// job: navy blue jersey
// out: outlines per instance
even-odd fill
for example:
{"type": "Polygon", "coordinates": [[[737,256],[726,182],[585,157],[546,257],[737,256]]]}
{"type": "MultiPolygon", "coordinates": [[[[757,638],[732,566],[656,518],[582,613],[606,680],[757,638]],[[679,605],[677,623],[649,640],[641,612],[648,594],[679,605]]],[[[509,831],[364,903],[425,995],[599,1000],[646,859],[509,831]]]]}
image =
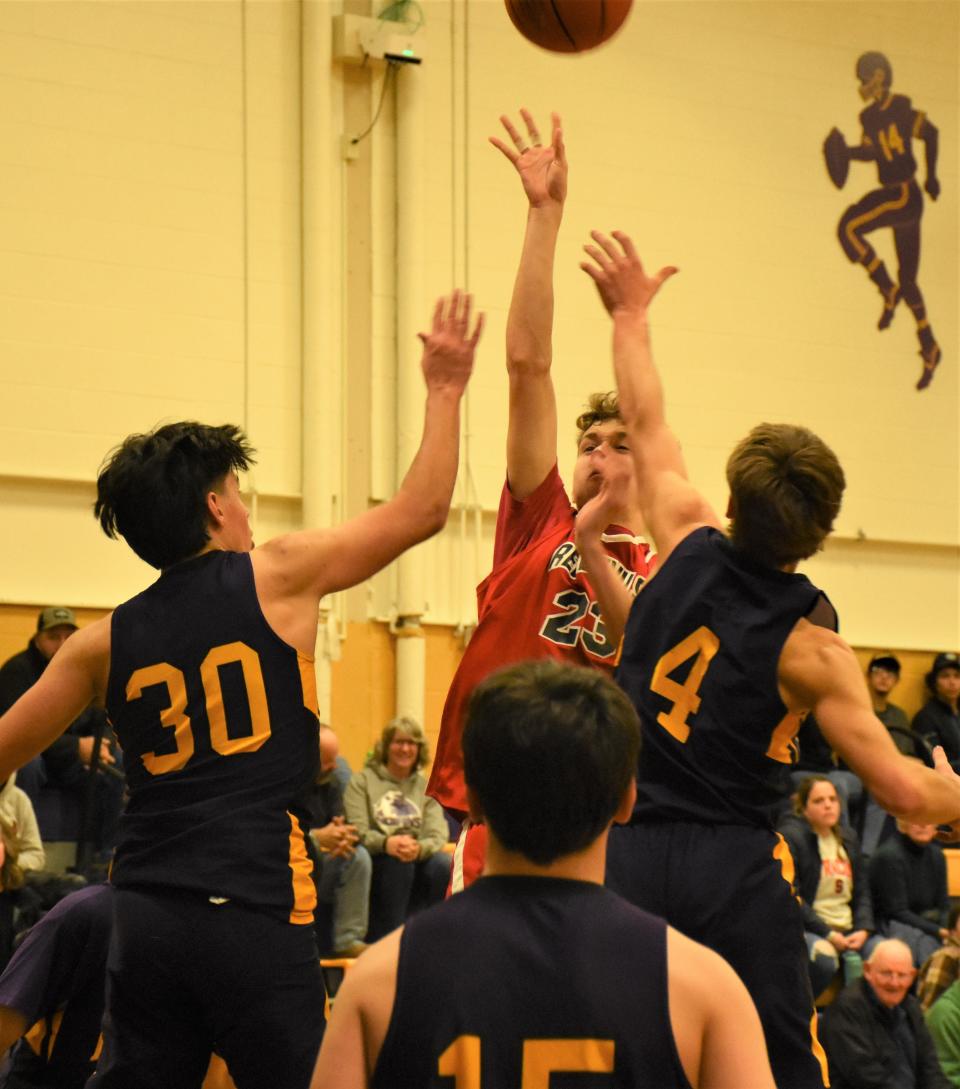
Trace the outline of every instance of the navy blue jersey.
{"type": "Polygon", "coordinates": [[[911,100],[906,96],[891,93],[883,103],[874,102],[861,112],[862,142],[874,150],[880,182],[886,185],[908,181],[915,175],[917,165],[912,153],[912,139],[918,136],[924,120],[924,114],[913,109],[911,100]]]}
{"type": "Polygon", "coordinates": [[[313,781],[319,759],[314,663],[278,637],[265,620],[256,595],[250,554],[214,551],[173,566],[146,590],[113,612],[107,710],[123,750],[129,797],[110,880],[119,887],[158,886],[240,901],[294,923],[311,923],[315,892],[296,800],[313,781]]]}
{"type": "Polygon", "coordinates": [[[634,820],[681,820],[770,826],[769,810],[789,789],[788,770],[796,758],[795,739],[800,717],[788,712],[778,693],[777,667],[783,644],[798,620],[810,614],[824,596],[804,575],[790,574],[751,562],[717,529],[703,527],[689,534],[673,551],[658,573],[639,594],[629,616],[617,679],[641,714],[642,739],[634,820]]]}
{"type": "Polygon", "coordinates": [[[17,1010],[31,1026],[14,1051],[6,1085],[57,1086],[61,1089],[82,1089],[92,1073],[99,1048],[108,949],[112,919],[112,891],[107,885],[85,887],[60,900],[27,934],[0,978],[0,1006],[17,1010]]]}
{"type": "Polygon", "coordinates": [[[371,1089],[440,1089],[454,1083],[492,1089],[530,1085],[600,1089],[689,1089],[675,1046],[669,1018],[665,922],[630,905],[602,886],[580,881],[526,877],[484,877],[456,896],[409,919],[401,937],[394,1009],[371,1082],[371,1089]]]}

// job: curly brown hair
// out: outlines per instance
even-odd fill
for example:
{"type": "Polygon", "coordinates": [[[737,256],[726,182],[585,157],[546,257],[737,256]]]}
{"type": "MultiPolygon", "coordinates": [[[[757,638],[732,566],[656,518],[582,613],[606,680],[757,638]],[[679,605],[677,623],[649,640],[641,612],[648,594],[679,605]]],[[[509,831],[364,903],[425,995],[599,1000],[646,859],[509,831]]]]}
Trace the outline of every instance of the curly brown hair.
{"type": "Polygon", "coordinates": [[[616,419],[621,419],[617,394],[613,391],[593,393],[589,396],[586,409],[576,420],[577,436],[578,446],[584,434],[594,425],[616,419]]]}

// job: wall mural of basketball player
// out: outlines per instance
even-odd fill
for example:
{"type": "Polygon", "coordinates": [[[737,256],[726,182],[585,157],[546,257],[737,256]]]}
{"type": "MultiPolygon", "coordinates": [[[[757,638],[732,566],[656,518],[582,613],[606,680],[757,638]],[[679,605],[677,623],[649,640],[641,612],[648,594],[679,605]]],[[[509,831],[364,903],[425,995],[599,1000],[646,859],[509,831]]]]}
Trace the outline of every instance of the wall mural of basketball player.
{"type": "Polygon", "coordinates": [[[912,152],[912,141],[919,138],[925,145],[926,180],[924,188],[931,199],[936,200],[941,189],[936,174],[938,131],[921,111],[914,109],[908,96],[891,93],[892,69],[889,60],[880,52],[866,52],[857,59],[856,72],[861,97],[869,104],[860,114],[862,133],[860,145],[849,147],[840,131],[834,127],[824,144],[824,153],[830,177],[839,189],[845,184],[850,160],[876,163],[881,187],[872,190],[845,211],[837,228],[840,244],[850,261],[863,265],[884,300],[878,330],[889,328],[900,300],[910,308],[916,321],[923,369],[915,388],[922,391],[930,384],[942,353],[934,337],[917,280],[920,252],[920,225],[924,200],[916,181],[917,164],[912,152]],[[898,264],[898,283],[892,280],[885,265],[867,239],[868,234],[882,228],[892,228],[898,264]]]}

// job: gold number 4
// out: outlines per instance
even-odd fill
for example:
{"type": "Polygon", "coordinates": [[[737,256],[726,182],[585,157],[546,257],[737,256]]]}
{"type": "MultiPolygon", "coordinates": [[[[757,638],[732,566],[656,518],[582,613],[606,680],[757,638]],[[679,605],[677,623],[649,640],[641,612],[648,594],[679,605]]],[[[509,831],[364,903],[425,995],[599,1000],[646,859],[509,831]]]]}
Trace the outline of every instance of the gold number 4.
{"type": "Polygon", "coordinates": [[[710,663],[720,647],[719,639],[709,628],[702,626],[696,630],[661,656],[656,665],[650,684],[652,690],[672,703],[669,712],[659,712],[657,722],[681,743],[686,743],[690,730],[687,718],[699,710],[701,701],[698,692],[710,663]],[[681,684],[670,678],[669,674],[695,655],[695,660],[685,681],[681,684]]]}
{"type": "MultiPolygon", "coordinates": [[[[615,1060],[615,1041],[585,1038],[524,1040],[520,1089],[548,1089],[551,1073],[558,1072],[613,1073],[615,1060]]],[[[463,1035],[454,1040],[438,1059],[438,1074],[455,1079],[455,1089],[481,1089],[481,1042],[479,1036],[463,1035]]]]}

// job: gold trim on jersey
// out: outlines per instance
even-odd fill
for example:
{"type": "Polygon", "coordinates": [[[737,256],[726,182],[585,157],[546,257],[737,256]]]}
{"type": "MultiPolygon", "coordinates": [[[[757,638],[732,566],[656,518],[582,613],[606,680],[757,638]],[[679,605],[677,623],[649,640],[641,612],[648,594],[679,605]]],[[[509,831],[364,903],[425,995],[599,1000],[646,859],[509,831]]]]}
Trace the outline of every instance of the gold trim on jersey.
{"type": "Polygon", "coordinates": [[[289,841],[289,855],[288,864],[291,871],[291,881],[293,896],[293,908],[289,917],[289,922],[296,925],[310,925],[313,921],[313,914],[317,902],[316,891],[313,879],[313,864],[307,852],[303,833],[299,823],[292,813],[286,811],[291,825],[289,841]]]}
{"type": "Polygon", "coordinates": [[[784,837],[779,833],[775,833],[777,841],[772,854],[774,861],[780,863],[782,878],[793,888],[795,879],[795,863],[788,845],[784,837]]]}
{"type": "Polygon", "coordinates": [[[313,656],[309,656],[297,649],[297,660],[302,686],[304,706],[314,715],[318,715],[318,701],[315,668],[315,660],[313,656]]]}

